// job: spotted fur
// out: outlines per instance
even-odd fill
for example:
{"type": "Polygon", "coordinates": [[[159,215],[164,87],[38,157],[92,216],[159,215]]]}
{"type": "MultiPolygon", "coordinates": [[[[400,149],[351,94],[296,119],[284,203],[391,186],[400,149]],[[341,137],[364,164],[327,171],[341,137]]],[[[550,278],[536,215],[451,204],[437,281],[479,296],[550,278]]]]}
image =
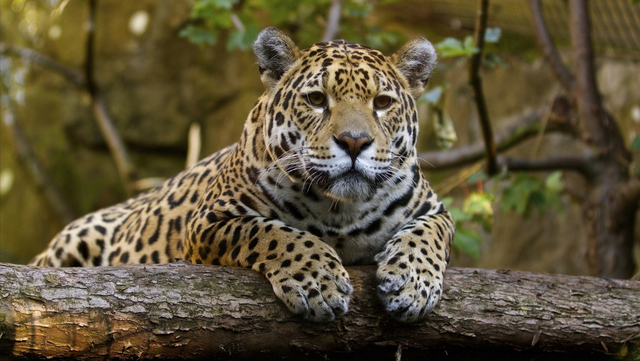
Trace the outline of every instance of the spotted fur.
{"type": "Polygon", "coordinates": [[[281,31],[271,28],[262,31],[254,47],[265,91],[249,115],[239,142],[218,152],[172,178],[159,187],[117,205],[92,213],[71,223],[54,238],[48,248],[30,263],[42,266],[94,266],[139,263],[165,263],[181,258],[196,263],[247,267],[266,275],[277,295],[292,312],[314,321],[329,321],[347,312],[352,288],[344,265],[377,263],[378,293],[386,311],[397,320],[410,323],[421,318],[434,307],[442,293],[443,277],[454,232],[454,222],[421,172],[415,155],[418,130],[416,99],[423,91],[436,60],[435,50],[426,39],[414,39],[389,58],[370,48],[341,40],[319,43],[302,51],[281,31]]]}

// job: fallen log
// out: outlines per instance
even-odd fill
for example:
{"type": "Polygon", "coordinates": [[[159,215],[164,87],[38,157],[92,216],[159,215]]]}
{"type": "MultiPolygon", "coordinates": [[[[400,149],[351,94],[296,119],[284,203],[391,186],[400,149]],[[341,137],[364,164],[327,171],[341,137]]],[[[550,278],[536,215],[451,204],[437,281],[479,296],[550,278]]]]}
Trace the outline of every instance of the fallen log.
{"type": "Polygon", "coordinates": [[[446,273],[444,298],[425,320],[413,325],[399,324],[384,316],[375,291],[375,267],[348,267],[354,289],[348,314],[333,323],[317,324],[306,322],[291,314],[274,295],[268,282],[259,274],[247,269],[174,263],[167,265],[146,265],[86,268],[45,268],[0,264],[0,356],[41,359],[54,357],[93,360],[109,358],[126,360],[151,358],[182,359],[213,357],[217,359],[279,358],[292,355],[315,356],[331,354],[333,359],[358,359],[360,355],[404,354],[429,352],[429,359],[445,358],[451,361],[456,354],[479,359],[483,352],[506,356],[510,359],[557,353],[595,359],[614,354],[621,355],[637,352],[640,335],[640,282],[510,271],[451,268],[446,273]]]}

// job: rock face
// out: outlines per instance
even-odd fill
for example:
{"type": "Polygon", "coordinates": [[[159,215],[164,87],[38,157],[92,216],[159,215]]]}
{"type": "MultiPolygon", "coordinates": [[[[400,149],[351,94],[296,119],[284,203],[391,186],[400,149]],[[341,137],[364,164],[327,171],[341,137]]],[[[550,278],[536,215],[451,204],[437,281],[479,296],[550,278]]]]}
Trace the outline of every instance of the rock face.
{"type": "MultiPolygon", "coordinates": [[[[248,112],[262,90],[257,68],[251,53],[227,52],[223,42],[215,46],[196,46],[177,34],[188,20],[192,3],[187,1],[160,2],[148,0],[133,1],[99,0],[96,29],[96,78],[115,124],[128,147],[140,177],[168,177],[183,169],[186,155],[188,127],[195,121],[202,126],[202,157],[237,140],[248,112]]],[[[118,202],[127,197],[113,162],[89,109],[87,96],[56,73],[27,65],[16,59],[2,57],[3,80],[10,83],[14,97],[23,101],[16,114],[44,167],[51,173],[53,181],[78,215],[118,202]]],[[[461,265],[576,274],[586,274],[585,249],[579,202],[583,186],[579,177],[565,173],[570,195],[564,196],[565,215],[535,213],[526,221],[514,214],[503,214],[497,208],[493,234],[487,235],[479,261],[454,256],[453,265],[461,265]]],[[[0,196],[0,261],[24,263],[43,248],[62,225],[15,156],[12,137],[4,129],[0,133],[0,171],[9,170],[14,176],[11,188],[0,196]]],[[[86,2],[69,2],[56,16],[48,5],[25,5],[21,8],[1,1],[2,42],[31,47],[72,68],[81,69],[84,61],[86,2]],[[34,33],[21,20],[35,18],[39,20],[34,33]]],[[[498,128],[549,102],[559,93],[560,87],[542,61],[527,62],[518,56],[507,57],[508,68],[483,69],[482,73],[490,115],[498,128]]],[[[640,64],[607,59],[600,64],[598,78],[608,109],[620,123],[627,142],[640,132],[640,89],[634,81],[640,71],[640,64]]],[[[437,72],[433,84],[440,79],[450,83],[447,105],[462,145],[481,139],[470,92],[459,68],[449,72],[437,72]]],[[[538,156],[543,157],[550,151],[570,154],[575,151],[565,137],[553,135],[543,141],[538,156]]],[[[420,148],[434,148],[435,138],[425,115],[422,120],[420,148]]],[[[514,150],[514,155],[531,156],[532,142],[514,150]]],[[[436,181],[441,176],[431,172],[430,177],[436,181]]]]}

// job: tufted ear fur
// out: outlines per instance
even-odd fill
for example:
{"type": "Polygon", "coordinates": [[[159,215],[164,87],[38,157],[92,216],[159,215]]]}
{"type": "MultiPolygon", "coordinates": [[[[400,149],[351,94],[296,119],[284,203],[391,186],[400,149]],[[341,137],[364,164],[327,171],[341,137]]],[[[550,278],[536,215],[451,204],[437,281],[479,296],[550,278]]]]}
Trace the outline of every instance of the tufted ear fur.
{"type": "Polygon", "coordinates": [[[431,43],[423,38],[417,38],[410,41],[392,55],[392,61],[399,72],[405,77],[409,84],[411,93],[416,100],[425,89],[431,73],[435,67],[437,62],[437,55],[435,50],[431,43]]]}
{"type": "Polygon", "coordinates": [[[253,45],[253,49],[259,66],[262,81],[268,91],[272,90],[285,72],[296,62],[299,56],[299,49],[291,39],[283,32],[273,27],[269,27],[261,31],[257,39],[253,45]]]}

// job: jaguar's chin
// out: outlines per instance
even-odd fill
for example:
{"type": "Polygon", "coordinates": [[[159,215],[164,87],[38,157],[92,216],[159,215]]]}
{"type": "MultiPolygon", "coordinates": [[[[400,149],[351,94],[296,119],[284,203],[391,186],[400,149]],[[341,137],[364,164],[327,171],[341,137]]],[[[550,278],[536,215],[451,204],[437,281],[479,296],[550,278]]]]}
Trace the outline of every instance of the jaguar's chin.
{"type": "Polygon", "coordinates": [[[368,178],[360,172],[353,170],[344,173],[339,176],[329,180],[322,185],[326,195],[337,200],[351,201],[364,200],[369,199],[373,194],[375,190],[375,186],[372,180],[368,178]]]}

